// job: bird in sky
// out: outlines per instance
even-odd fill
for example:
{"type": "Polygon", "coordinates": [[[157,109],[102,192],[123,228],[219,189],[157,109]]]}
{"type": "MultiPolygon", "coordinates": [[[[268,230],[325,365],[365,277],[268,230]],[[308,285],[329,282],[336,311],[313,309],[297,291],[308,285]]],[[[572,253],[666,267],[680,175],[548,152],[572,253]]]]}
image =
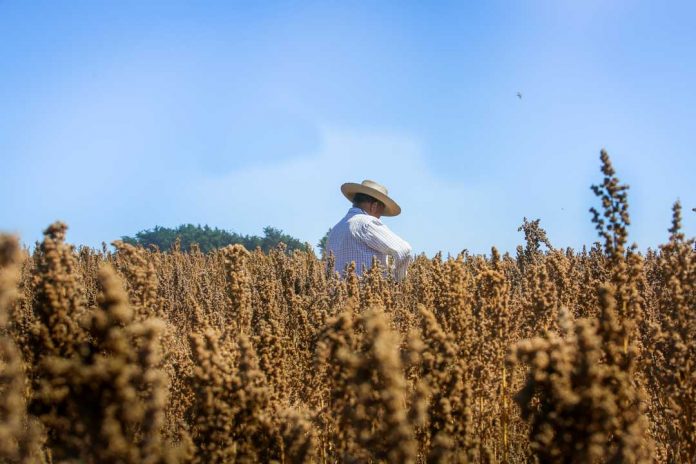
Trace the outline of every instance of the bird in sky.
{"type": "Polygon", "coordinates": [[[518,91],[516,94],[519,99],[522,99],[522,93],[518,91]]]}

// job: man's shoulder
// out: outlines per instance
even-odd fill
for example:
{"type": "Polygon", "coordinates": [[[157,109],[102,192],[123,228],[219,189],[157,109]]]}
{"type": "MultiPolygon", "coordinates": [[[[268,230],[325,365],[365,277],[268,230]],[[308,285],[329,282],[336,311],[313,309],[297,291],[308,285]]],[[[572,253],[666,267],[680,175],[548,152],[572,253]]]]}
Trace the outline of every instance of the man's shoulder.
{"type": "Polygon", "coordinates": [[[351,225],[355,227],[359,226],[361,227],[374,225],[378,226],[383,224],[379,219],[364,213],[358,213],[349,218],[348,221],[351,225]]]}

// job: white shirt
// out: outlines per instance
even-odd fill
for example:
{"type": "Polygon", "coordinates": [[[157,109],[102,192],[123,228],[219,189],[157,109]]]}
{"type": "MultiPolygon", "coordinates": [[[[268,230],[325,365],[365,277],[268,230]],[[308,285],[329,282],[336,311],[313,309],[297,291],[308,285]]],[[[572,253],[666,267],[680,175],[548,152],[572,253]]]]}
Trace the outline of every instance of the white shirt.
{"type": "Polygon", "coordinates": [[[326,251],[334,253],[335,261],[335,269],[343,275],[345,268],[349,263],[354,261],[356,265],[356,273],[361,276],[363,269],[371,268],[373,256],[377,258],[383,268],[392,272],[399,281],[406,275],[406,270],[411,258],[411,246],[405,241],[395,234],[377,218],[369,215],[361,208],[351,207],[343,219],[332,228],[327,239],[326,251]]]}

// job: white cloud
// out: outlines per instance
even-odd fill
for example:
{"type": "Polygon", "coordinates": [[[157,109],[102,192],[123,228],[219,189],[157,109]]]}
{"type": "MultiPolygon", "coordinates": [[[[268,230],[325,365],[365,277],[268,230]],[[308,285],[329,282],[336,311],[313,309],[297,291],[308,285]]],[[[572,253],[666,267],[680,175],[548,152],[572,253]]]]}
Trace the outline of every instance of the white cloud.
{"type": "Polygon", "coordinates": [[[269,165],[244,168],[221,177],[201,179],[193,193],[192,204],[202,221],[216,224],[233,230],[247,232],[259,230],[263,225],[272,225],[283,229],[290,234],[316,243],[329,227],[339,220],[349,206],[338,187],[345,182],[359,182],[368,177],[388,186],[391,196],[402,206],[403,214],[395,218],[384,218],[386,224],[412,244],[415,250],[432,254],[439,249],[455,253],[466,247],[473,251],[486,251],[494,236],[489,233],[482,237],[474,237],[479,230],[487,230],[484,217],[496,200],[492,193],[473,186],[468,187],[439,179],[430,171],[422,146],[411,136],[395,133],[354,131],[323,127],[318,151],[313,154],[269,165]]]}

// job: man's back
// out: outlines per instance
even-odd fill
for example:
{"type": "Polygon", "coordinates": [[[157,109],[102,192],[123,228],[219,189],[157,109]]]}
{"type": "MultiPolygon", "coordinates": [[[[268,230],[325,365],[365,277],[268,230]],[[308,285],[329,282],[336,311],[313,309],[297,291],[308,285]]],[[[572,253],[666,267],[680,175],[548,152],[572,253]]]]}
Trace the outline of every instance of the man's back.
{"type": "Polygon", "coordinates": [[[395,234],[377,218],[369,215],[359,207],[351,207],[343,219],[332,228],[327,241],[326,250],[335,256],[335,270],[343,274],[346,267],[350,262],[355,262],[358,275],[362,275],[363,267],[367,269],[371,266],[373,257],[376,257],[383,269],[389,269],[388,256],[393,257],[394,271],[397,279],[402,279],[405,275],[407,266],[411,258],[411,248],[409,244],[395,234]]]}

